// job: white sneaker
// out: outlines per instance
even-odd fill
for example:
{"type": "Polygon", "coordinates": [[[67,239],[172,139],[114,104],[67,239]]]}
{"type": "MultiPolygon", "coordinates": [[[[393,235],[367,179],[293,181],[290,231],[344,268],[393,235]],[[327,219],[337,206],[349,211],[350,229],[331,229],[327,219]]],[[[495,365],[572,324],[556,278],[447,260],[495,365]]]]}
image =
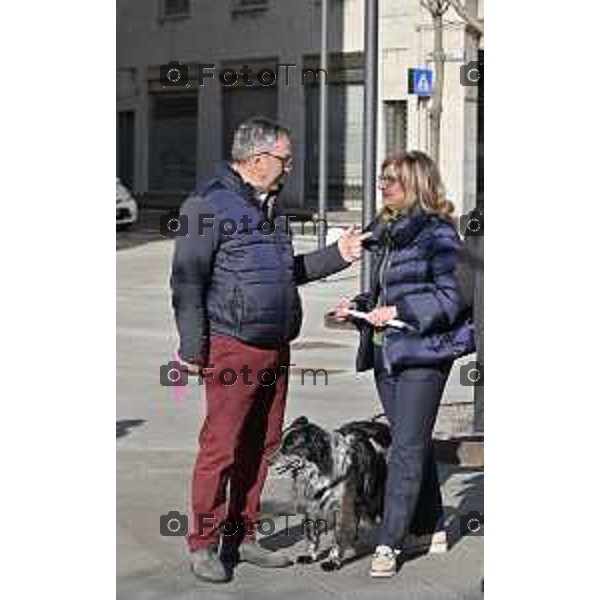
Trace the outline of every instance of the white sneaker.
{"type": "Polygon", "coordinates": [[[390,577],[396,574],[397,570],[397,562],[399,551],[397,551],[388,546],[382,545],[376,547],[375,551],[372,558],[370,573],[371,577],[390,577]]]}
{"type": "Polygon", "coordinates": [[[432,533],[420,535],[416,535],[410,533],[406,535],[403,545],[403,551],[408,554],[418,554],[422,553],[431,554],[438,554],[447,552],[448,546],[447,532],[445,527],[441,526],[432,533]]]}

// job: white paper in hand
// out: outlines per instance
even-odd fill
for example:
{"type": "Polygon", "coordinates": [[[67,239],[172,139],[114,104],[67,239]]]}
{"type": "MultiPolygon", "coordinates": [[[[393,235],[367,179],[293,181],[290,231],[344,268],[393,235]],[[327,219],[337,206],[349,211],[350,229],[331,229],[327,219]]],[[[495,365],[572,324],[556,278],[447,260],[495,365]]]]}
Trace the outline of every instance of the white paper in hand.
{"type": "MultiPolygon", "coordinates": [[[[394,328],[401,329],[415,329],[405,322],[397,319],[392,319],[385,324],[385,326],[390,326],[394,328]]],[[[352,309],[347,309],[347,314],[353,317],[358,319],[367,320],[367,313],[360,311],[352,309]]]]}

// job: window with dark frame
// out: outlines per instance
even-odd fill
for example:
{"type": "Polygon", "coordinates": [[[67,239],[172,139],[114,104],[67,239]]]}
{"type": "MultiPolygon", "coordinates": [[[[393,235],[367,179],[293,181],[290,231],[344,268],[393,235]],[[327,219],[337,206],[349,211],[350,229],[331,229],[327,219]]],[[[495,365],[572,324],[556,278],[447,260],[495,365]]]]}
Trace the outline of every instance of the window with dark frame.
{"type": "Polygon", "coordinates": [[[173,17],[190,16],[190,0],[162,0],[162,17],[165,18],[173,17]]]}
{"type": "Polygon", "coordinates": [[[235,0],[234,4],[241,8],[246,7],[259,6],[263,6],[267,5],[269,0],[235,0]]]}
{"type": "Polygon", "coordinates": [[[231,11],[233,15],[248,13],[258,13],[268,9],[269,4],[269,0],[231,0],[231,11]]]}
{"type": "Polygon", "coordinates": [[[391,100],[384,102],[385,136],[385,148],[386,156],[390,156],[405,152],[407,148],[407,100],[391,100]]]}

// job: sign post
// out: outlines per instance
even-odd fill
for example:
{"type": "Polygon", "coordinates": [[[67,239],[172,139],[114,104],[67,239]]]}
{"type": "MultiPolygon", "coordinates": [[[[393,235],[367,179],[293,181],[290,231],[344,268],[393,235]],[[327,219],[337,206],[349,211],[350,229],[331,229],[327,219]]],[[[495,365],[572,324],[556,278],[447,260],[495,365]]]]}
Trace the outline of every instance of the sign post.
{"type": "MultiPolygon", "coordinates": [[[[363,166],[362,173],[363,189],[362,222],[363,230],[371,223],[375,216],[377,153],[378,59],[378,9],[379,0],[365,0],[364,54],[365,60],[365,90],[363,114],[363,143],[362,150],[363,166]]],[[[369,290],[372,267],[372,254],[365,252],[361,264],[361,291],[369,290]]]]}

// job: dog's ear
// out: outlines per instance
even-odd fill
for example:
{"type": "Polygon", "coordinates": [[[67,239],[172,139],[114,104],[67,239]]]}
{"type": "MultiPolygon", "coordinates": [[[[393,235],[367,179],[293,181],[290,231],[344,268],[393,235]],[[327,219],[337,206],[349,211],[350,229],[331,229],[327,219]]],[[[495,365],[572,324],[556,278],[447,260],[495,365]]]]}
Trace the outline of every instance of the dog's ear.
{"type": "Polygon", "coordinates": [[[300,416],[294,420],[283,429],[282,434],[283,435],[287,433],[296,428],[302,427],[308,425],[310,420],[305,416],[300,416]]]}
{"type": "Polygon", "coordinates": [[[292,421],[292,422],[289,426],[290,428],[295,427],[305,426],[309,424],[309,419],[305,416],[301,416],[292,421]]]}

